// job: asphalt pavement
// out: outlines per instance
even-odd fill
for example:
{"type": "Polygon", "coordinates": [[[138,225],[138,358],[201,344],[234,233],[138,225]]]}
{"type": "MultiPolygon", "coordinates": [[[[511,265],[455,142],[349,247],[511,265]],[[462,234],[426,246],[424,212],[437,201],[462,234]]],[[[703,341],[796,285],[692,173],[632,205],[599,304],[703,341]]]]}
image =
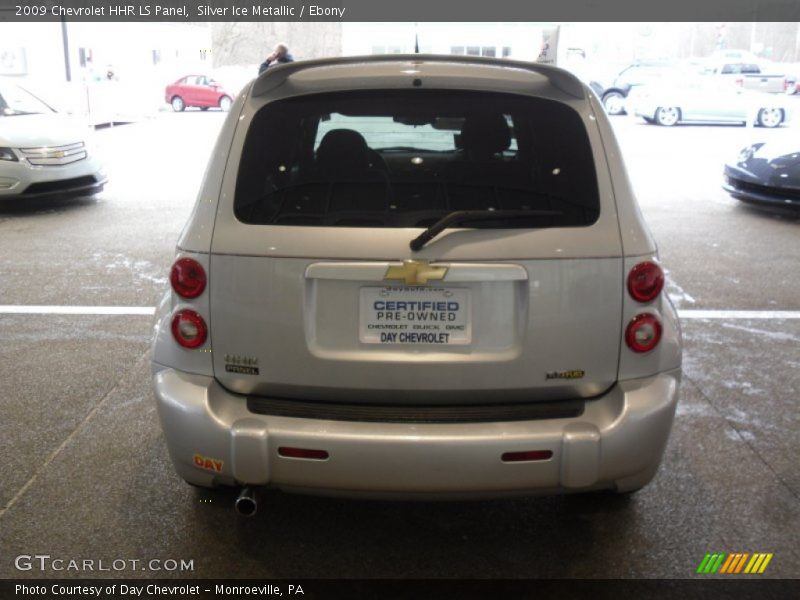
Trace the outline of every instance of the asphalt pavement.
{"type": "MultiPolygon", "coordinates": [[[[675,424],[661,470],[652,484],[633,496],[539,497],[467,502],[401,502],[344,500],[269,493],[258,515],[246,521],[233,511],[233,492],[196,490],[183,483],[172,470],[152,400],[148,351],[152,317],[131,315],[0,314],[0,577],[259,577],[264,578],[461,577],[692,577],[706,552],[767,552],[775,554],[763,577],[800,577],[800,470],[799,466],[800,318],[695,318],[693,311],[800,311],[800,220],[744,207],[720,189],[722,164],[750,142],[800,138],[795,125],[774,130],[711,126],[656,127],[620,116],[613,119],[643,212],[659,244],[669,275],[668,290],[684,317],[684,381],[675,424]],[[122,570],[69,572],[44,569],[17,570],[14,557],[36,553],[62,559],[126,560],[122,570]],[[191,561],[192,570],[165,570],[168,560],[191,561]]],[[[187,111],[96,132],[100,149],[106,158],[110,184],[95,200],[0,204],[0,305],[152,307],[163,293],[177,237],[189,214],[223,113],[187,111]]]]}

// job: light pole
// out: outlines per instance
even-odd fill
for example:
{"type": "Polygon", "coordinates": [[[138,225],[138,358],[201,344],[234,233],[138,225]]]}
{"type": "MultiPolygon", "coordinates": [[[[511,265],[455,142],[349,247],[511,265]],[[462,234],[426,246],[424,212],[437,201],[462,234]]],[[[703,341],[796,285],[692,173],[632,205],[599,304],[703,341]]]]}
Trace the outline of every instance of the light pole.
{"type": "Polygon", "coordinates": [[[66,19],[62,15],[61,20],[61,27],[65,68],[66,82],[71,82],[71,71],[69,53],[69,40],[66,19]]]}

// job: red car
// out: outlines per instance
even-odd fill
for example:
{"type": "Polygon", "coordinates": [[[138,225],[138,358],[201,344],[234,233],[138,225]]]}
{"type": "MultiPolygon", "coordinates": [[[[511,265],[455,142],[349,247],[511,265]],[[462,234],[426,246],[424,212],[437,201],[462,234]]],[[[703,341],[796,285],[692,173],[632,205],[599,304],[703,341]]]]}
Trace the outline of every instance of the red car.
{"type": "Polygon", "coordinates": [[[218,107],[224,111],[228,111],[232,103],[234,94],[228,92],[212,78],[204,75],[188,75],[167,86],[165,92],[165,101],[171,105],[174,111],[178,112],[182,111],[187,107],[198,107],[206,111],[209,107],[218,107]]]}

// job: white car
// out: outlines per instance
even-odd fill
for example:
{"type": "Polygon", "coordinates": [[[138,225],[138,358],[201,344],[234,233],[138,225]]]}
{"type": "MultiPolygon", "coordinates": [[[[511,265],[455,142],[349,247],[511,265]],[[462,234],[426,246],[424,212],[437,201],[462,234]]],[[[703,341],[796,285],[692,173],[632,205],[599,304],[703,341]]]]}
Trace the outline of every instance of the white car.
{"type": "Polygon", "coordinates": [[[747,124],[770,128],[778,127],[790,119],[789,104],[784,96],[749,90],[736,86],[724,76],[714,75],[699,75],[639,87],[628,98],[629,112],[643,118],[647,123],[665,126],[671,126],[681,123],[697,122],[747,124]]]}
{"type": "Polygon", "coordinates": [[[315,493],[423,498],[596,491],[630,492],[644,486],[656,473],[673,421],[680,381],[681,341],[677,316],[665,293],[656,246],[641,217],[604,108],[584,84],[564,70],[529,63],[467,57],[414,55],[331,59],[293,63],[269,69],[239,95],[221,131],[193,213],[180,238],[167,292],[158,310],[152,354],[155,397],[169,452],[179,476],[195,486],[241,486],[237,507],[242,514],[254,514],[260,487],[315,493]]]}
{"type": "Polygon", "coordinates": [[[59,113],[25,89],[0,79],[0,200],[88,196],[100,192],[107,180],[99,160],[93,155],[89,141],[92,132],[89,128],[59,113]]]}

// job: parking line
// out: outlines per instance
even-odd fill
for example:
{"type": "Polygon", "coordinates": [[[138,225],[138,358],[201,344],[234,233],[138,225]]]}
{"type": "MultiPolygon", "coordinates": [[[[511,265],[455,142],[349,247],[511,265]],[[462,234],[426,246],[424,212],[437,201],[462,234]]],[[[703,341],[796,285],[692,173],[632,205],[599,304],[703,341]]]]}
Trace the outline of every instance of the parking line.
{"type": "Polygon", "coordinates": [[[0,314],[39,314],[62,315],[144,315],[151,316],[155,314],[155,307],[143,307],[105,306],[56,306],[34,305],[0,305],[0,314]]]}
{"type": "MultiPolygon", "coordinates": [[[[151,316],[155,314],[156,307],[138,306],[81,306],[41,305],[0,305],[0,314],[39,314],[62,315],[112,315],[151,316]]],[[[755,311],[733,310],[679,310],[678,315],[682,319],[746,320],[750,319],[763,320],[793,320],[800,319],[800,311],[755,311]]]]}
{"type": "Polygon", "coordinates": [[[679,319],[710,319],[733,320],[764,319],[773,320],[800,319],[800,311],[753,311],[731,310],[678,310],[679,319]]]}

